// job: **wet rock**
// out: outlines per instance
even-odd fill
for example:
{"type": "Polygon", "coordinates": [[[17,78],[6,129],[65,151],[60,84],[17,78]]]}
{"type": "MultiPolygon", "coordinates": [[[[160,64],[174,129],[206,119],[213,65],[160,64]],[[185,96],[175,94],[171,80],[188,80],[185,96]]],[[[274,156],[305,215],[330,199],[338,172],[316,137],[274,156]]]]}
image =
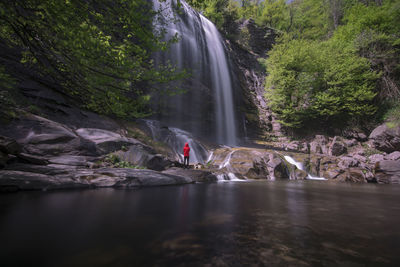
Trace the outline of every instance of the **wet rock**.
{"type": "Polygon", "coordinates": [[[272,155],[272,157],[268,163],[268,168],[271,179],[271,180],[282,179],[288,179],[290,178],[289,174],[290,175],[287,171],[286,166],[282,159],[278,157],[273,157],[272,155]]]}
{"type": "Polygon", "coordinates": [[[400,160],[385,160],[383,161],[377,162],[375,166],[375,177],[378,183],[393,184],[399,184],[400,182],[400,160]]]}
{"type": "Polygon", "coordinates": [[[389,153],[396,151],[400,151],[400,126],[397,126],[393,128],[389,128],[386,123],[379,126],[372,131],[369,137],[369,138],[373,140],[373,143],[375,147],[379,150],[389,153]]]}
{"type": "Polygon", "coordinates": [[[157,155],[152,155],[148,160],[146,164],[146,167],[149,169],[159,171],[165,170],[168,166],[170,166],[172,162],[167,159],[162,155],[160,154],[155,154],[157,155]]]}
{"type": "Polygon", "coordinates": [[[118,171],[114,172],[117,177],[123,177],[124,179],[116,183],[113,187],[122,187],[126,188],[146,186],[156,186],[167,185],[182,184],[193,183],[192,179],[188,177],[179,176],[150,170],[123,169],[112,169],[118,171]]]}
{"type": "Polygon", "coordinates": [[[308,176],[307,172],[304,171],[296,168],[294,172],[294,176],[293,178],[297,180],[303,180],[307,178],[308,176]]]}
{"type": "Polygon", "coordinates": [[[174,167],[176,168],[171,168],[162,172],[163,173],[175,175],[179,176],[188,177],[197,182],[213,182],[217,181],[217,177],[216,175],[209,171],[201,170],[195,170],[178,168],[174,167]]]}
{"type": "Polygon", "coordinates": [[[193,183],[192,178],[162,173],[156,171],[148,170],[124,169],[111,168],[95,169],[64,169],[64,172],[60,169],[48,166],[40,166],[37,168],[31,165],[22,167],[26,170],[31,170],[32,172],[26,171],[4,170],[0,170],[0,188],[13,188],[16,190],[44,190],[67,189],[103,187],[113,187],[124,188],[148,186],[154,186],[193,183]]]}
{"type": "Polygon", "coordinates": [[[285,164],[279,156],[268,150],[247,148],[242,147],[240,148],[223,148],[215,150],[211,159],[212,165],[211,167],[218,168],[220,172],[231,173],[237,177],[240,177],[252,179],[289,179],[285,164]]]}
{"type": "Polygon", "coordinates": [[[327,171],[321,171],[322,177],[329,179],[336,179],[339,175],[343,173],[345,171],[335,170],[325,170],[327,171]]]}
{"type": "Polygon", "coordinates": [[[384,158],[387,160],[399,160],[400,158],[400,151],[396,151],[391,153],[384,158]]]}
{"type": "Polygon", "coordinates": [[[341,174],[337,176],[334,180],[336,181],[345,182],[362,183],[366,183],[367,181],[364,174],[363,170],[362,170],[358,168],[351,168],[347,169],[341,174]]]}

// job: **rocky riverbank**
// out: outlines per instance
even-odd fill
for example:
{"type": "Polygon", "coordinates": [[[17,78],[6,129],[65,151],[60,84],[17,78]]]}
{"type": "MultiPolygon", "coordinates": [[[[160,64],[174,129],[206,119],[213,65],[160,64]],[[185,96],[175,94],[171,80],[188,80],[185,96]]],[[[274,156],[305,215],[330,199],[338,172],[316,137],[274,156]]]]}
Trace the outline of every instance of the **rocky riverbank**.
{"type": "MultiPolygon", "coordinates": [[[[244,147],[231,148],[221,147],[213,149],[206,164],[196,164],[195,169],[182,169],[178,154],[162,144],[155,145],[145,132],[138,135],[139,129],[110,120],[109,125],[116,127],[114,131],[98,128],[79,128],[79,124],[64,124],[36,115],[25,113],[1,130],[0,143],[0,191],[68,189],[106,187],[125,188],[206,182],[221,180],[248,179],[266,179],[270,180],[289,179],[306,179],[310,177],[323,177],[330,181],[351,182],[400,183],[400,127],[391,128],[384,124],[376,128],[368,137],[361,133],[350,133],[345,136],[330,137],[318,135],[311,141],[301,141],[262,143],[256,148],[244,147]],[[296,164],[287,160],[289,155],[296,164]],[[142,137],[137,139],[132,136],[142,137]]],[[[92,114],[97,121],[103,119],[92,114]]]]}

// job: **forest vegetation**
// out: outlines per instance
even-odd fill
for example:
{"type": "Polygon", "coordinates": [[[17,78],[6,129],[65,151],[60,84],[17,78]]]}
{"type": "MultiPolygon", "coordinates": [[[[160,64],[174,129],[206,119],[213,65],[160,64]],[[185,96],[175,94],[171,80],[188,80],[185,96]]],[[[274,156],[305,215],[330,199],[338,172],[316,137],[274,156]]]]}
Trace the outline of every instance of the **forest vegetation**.
{"type": "MultiPolygon", "coordinates": [[[[330,125],[342,127],[387,119],[399,123],[400,75],[400,0],[264,0],[187,0],[188,3],[214,22],[225,37],[230,38],[236,21],[243,19],[253,19],[258,25],[275,29],[279,36],[273,48],[264,59],[260,59],[267,72],[266,85],[266,97],[272,110],[283,125],[295,129],[311,124],[323,126],[330,125]]],[[[160,12],[151,10],[151,2],[144,0],[125,1],[121,0],[85,1],[24,0],[20,1],[1,1],[0,6],[0,39],[1,49],[6,52],[0,59],[0,101],[5,110],[14,104],[11,96],[17,78],[9,64],[8,51],[17,51],[20,55],[19,64],[43,77],[60,85],[57,90],[75,99],[85,107],[99,113],[124,117],[141,117],[147,113],[146,105],[150,100],[148,89],[152,84],[169,82],[186,76],[185,71],[179,71],[169,64],[155,68],[151,55],[156,51],[165,50],[173,43],[179,41],[179,36],[165,41],[163,26],[152,27],[160,12]]]]}
{"type": "Polygon", "coordinates": [[[49,81],[59,85],[53,88],[74,99],[84,107],[101,114],[115,115],[119,117],[140,117],[147,113],[146,105],[150,99],[148,90],[149,84],[162,83],[183,77],[184,73],[175,69],[170,65],[155,67],[151,57],[153,52],[166,49],[177,40],[177,36],[169,40],[165,40],[163,27],[153,28],[153,22],[160,13],[152,10],[151,2],[144,0],[125,1],[121,0],[84,1],[68,0],[63,1],[45,0],[23,0],[21,1],[0,1],[0,42],[2,50],[6,51],[0,59],[0,101],[4,107],[12,105],[14,100],[10,97],[14,91],[14,83],[18,77],[13,72],[9,56],[14,50],[19,56],[19,64],[49,81]]]}
{"type": "Polygon", "coordinates": [[[400,123],[400,23],[400,0],[295,0],[291,1],[279,0],[267,0],[263,1],[251,0],[234,1],[230,0],[188,0],[190,4],[200,10],[216,24],[229,39],[229,28],[236,19],[253,19],[258,25],[273,28],[280,34],[272,50],[268,52],[267,60],[260,59],[266,69],[266,94],[270,107],[283,125],[293,129],[310,125],[342,127],[358,125],[366,125],[372,121],[377,122],[385,120],[400,123]]]}

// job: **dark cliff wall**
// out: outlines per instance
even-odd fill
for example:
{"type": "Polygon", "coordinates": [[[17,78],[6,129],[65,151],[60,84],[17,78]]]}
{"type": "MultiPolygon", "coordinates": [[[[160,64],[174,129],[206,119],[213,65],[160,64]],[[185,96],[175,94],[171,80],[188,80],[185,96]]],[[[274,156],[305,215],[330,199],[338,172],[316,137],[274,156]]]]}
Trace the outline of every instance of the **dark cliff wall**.
{"type": "Polygon", "coordinates": [[[277,36],[276,32],[272,29],[265,27],[259,27],[252,19],[237,21],[234,33],[230,34],[231,38],[226,41],[234,66],[235,78],[239,87],[241,88],[240,97],[240,107],[245,124],[244,135],[247,139],[253,139],[279,137],[283,136],[280,125],[275,119],[264,96],[265,92],[264,89],[266,73],[264,66],[262,66],[258,60],[267,58],[267,53],[272,47],[277,36]]]}

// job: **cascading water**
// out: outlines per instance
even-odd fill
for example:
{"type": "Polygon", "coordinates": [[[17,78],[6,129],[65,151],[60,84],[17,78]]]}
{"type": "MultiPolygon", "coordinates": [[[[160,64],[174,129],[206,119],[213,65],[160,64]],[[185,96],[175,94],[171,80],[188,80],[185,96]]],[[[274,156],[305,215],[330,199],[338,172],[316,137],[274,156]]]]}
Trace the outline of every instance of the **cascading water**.
{"type": "Polygon", "coordinates": [[[156,104],[152,107],[159,113],[157,119],[165,123],[191,132],[195,134],[223,144],[235,146],[237,142],[237,131],[232,76],[223,41],[216,27],[206,18],[191,8],[188,4],[181,0],[181,10],[177,11],[176,1],[168,0],[161,3],[156,0],[153,1],[155,11],[162,9],[162,15],[166,17],[175,14],[179,21],[166,24],[166,40],[178,34],[180,41],[174,45],[166,52],[159,52],[155,54],[155,66],[171,62],[180,69],[188,69],[191,73],[191,77],[177,85],[182,88],[189,90],[185,93],[173,96],[165,96],[158,94],[154,96],[156,104]]]}
{"type": "MultiPolygon", "coordinates": [[[[289,163],[296,166],[299,170],[305,171],[302,163],[300,162],[298,162],[291,157],[289,156],[284,156],[285,160],[289,163]]],[[[328,180],[325,178],[321,177],[317,177],[313,176],[310,174],[308,174],[307,179],[314,180],[328,180]]]]}
{"type": "Polygon", "coordinates": [[[204,164],[208,157],[208,153],[201,143],[196,140],[190,133],[183,130],[177,128],[171,127],[166,128],[161,126],[161,125],[158,121],[150,120],[143,120],[151,132],[152,136],[154,140],[166,143],[173,151],[175,155],[179,158],[180,162],[183,162],[183,148],[186,142],[190,145],[188,146],[191,147],[189,161],[191,163],[200,163],[204,164]]]}

